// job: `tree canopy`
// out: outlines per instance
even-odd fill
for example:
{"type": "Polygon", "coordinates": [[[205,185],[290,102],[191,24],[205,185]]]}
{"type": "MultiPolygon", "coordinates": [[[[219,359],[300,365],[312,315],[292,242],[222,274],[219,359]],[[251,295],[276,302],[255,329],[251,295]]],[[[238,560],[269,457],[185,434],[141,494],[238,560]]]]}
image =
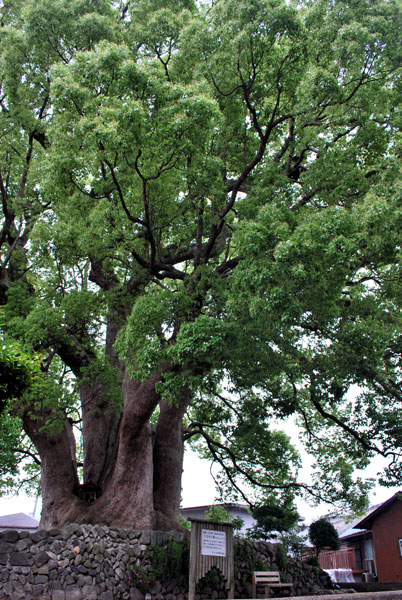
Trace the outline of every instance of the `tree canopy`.
{"type": "Polygon", "coordinates": [[[333,550],[338,550],[340,547],[340,542],[338,533],[333,524],[325,518],[322,518],[312,523],[309,527],[309,537],[310,541],[315,547],[317,556],[319,555],[320,551],[326,548],[333,550]]]}
{"type": "Polygon", "coordinates": [[[298,493],[362,508],[370,484],[355,475],[377,453],[389,459],[380,481],[393,486],[401,477],[401,229],[401,5],[399,0],[347,1],[218,0],[199,4],[190,0],[67,0],[6,0],[0,8],[0,187],[1,201],[0,304],[4,306],[4,335],[27,353],[39,353],[46,384],[22,394],[10,393],[7,418],[20,419],[41,466],[44,527],[74,521],[169,529],[178,522],[183,448],[186,441],[221,466],[217,481],[224,499],[275,502],[298,493]],[[291,418],[300,425],[307,450],[316,458],[312,482],[299,479],[300,457],[285,431],[291,418]]]}
{"type": "Polygon", "coordinates": [[[248,532],[248,536],[259,540],[279,537],[282,534],[296,531],[300,517],[291,495],[291,500],[285,496],[282,501],[271,504],[267,503],[260,504],[254,507],[252,514],[256,522],[255,526],[248,532]]]}

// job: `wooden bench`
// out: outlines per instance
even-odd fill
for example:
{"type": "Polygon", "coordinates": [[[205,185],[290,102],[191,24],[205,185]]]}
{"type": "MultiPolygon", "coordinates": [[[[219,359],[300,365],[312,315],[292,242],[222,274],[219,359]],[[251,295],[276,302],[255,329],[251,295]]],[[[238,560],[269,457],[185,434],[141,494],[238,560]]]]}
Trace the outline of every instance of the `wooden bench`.
{"type": "Polygon", "coordinates": [[[255,599],[257,598],[257,588],[264,586],[264,597],[268,599],[272,590],[276,589],[281,592],[286,592],[290,595],[293,585],[292,583],[281,583],[280,579],[280,575],[278,571],[266,572],[268,571],[254,571],[252,574],[252,598],[255,599]]]}

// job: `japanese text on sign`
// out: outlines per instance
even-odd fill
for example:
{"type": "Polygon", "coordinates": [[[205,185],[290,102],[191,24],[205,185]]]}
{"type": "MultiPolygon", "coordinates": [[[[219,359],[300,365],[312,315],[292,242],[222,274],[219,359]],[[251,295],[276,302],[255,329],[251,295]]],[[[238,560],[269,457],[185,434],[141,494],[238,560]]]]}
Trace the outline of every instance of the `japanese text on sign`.
{"type": "Polygon", "coordinates": [[[217,556],[226,557],[226,534],[224,531],[210,530],[202,529],[201,548],[201,554],[209,556],[217,556]]]}

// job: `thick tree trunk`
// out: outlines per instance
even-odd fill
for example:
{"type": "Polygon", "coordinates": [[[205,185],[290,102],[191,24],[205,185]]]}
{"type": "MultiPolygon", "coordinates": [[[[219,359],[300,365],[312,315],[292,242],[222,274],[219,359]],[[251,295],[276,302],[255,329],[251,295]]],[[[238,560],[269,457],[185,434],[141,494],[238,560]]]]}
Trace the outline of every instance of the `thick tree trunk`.
{"type": "Polygon", "coordinates": [[[153,492],[152,488],[153,474],[151,428],[149,422],[151,416],[160,399],[155,389],[155,385],[159,378],[159,374],[142,384],[131,380],[126,372],[123,387],[123,395],[124,401],[123,414],[119,431],[117,456],[113,468],[113,473],[106,489],[94,504],[97,514],[101,513],[102,521],[117,526],[127,526],[152,529],[154,525],[153,502],[153,492]]]}
{"type": "MultiPolygon", "coordinates": [[[[85,381],[80,388],[84,450],[84,467],[83,478],[85,484],[94,484],[101,489],[105,489],[112,475],[111,465],[117,456],[119,430],[121,419],[121,410],[113,399],[114,395],[110,388],[110,384],[94,379],[90,381],[85,381]]],[[[112,384],[119,387],[119,376],[124,377],[124,370],[114,349],[114,345],[118,333],[123,324],[120,316],[111,311],[108,320],[106,332],[106,353],[111,367],[115,369],[116,379],[112,384]]]]}
{"type": "Polygon", "coordinates": [[[92,484],[101,490],[105,489],[112,475],[113,462],[116,460],[119,441],[119,429],[121,421],[122,411],[118,406],[113,405],[108,396],[108,389],[102,384],[95,380],[81,385],[80,391],[82,414],[83,451],[84,455],[83,480],[84,484],[92,484]]]}
{"type": "Polygon", "coordinates": [[[73,445],[72,446],[71,425],[67,419],[59,434],[49,436],[42,431],[44,421],[27,414],[23,416],[24,428],[38,450],[41,460],[42,513],[40,526],[47,529],[58,526],[62,523],[70,521],[70,515],[73,516],[77,507],[81,502],[77,495],[79,484],[73,445]]]}
{"type": "Polygon", "coordinates": [[[188,398],[179,405],[170,405],[165,401],[160,401],[160,414],[157,422],[153,456],[154,471],[153,488],[156,529],[166,530],[178,528],[181,493],[181,486],[184,446],[182,432],[182,420],[189,402],[188,398]]]}
{"type": "Polygon", "coordinates": [[[82,426],[83,438],[84,466],[83,475],[84,483],[92,483],[99,486],[100,477],[104,464],[111,417],[110,410],[106,398],[103,398],[102,387],[100,383],[96,381],[81,384],[80,392],[82,411],[82,426]]]}
{"type": "MultiPolygon", "coordinates": [[[[25,417],[25,428],[38,449],[42,463],[43,508],[41,526],[47,528],[62,525],[67,522],[90,523],[101,523],[109,526],[169,530],[178,528],[178,512],[180,501],[183,449],[182,430],[181,425],[187,402],[183,402],[180,406],[171,406],[161,399],[155,388],[162,375],[156,374],[145,383],[139,383],[130,379],[126,372],[122,388],[124,403],[119,426],[113,430],[116,441],[113,452],[105,452],[105,442],[101,441],[99,454],[101,458],[83,471],[97,479],[90,481],[98,486],[96,492],[97,498],[88,498],[88,480],[79,485],[70,425],[67,420],[63,429],[59,434],[49,437],[40,428],[43,422],[25,417]],[[150,417],[159,403],[160,412],[155,435],[151,432],[150,417]]],[[[91,449],[91,462],[96,455],[96,435],[86,442],[91,449]]],[[[86,390],[90,402],[97,387],[86,390]]],[[[87,422],[96,428],[96,419],[93,415],[87,422]]],[[[102,435],[110,438],[111,432],[101,428],[102,435]]],[[[109,419],[110,427],[114,428],[113,419],[109,419]]],[[[96,405],[99,401],[94,394],[93,399],[96,405]]],[[[100,419],[103,428],[106,419],[100,419]]],[[[87,435],[92,434],[88,424],[87,435]]]]}
{"type": "Polygon", "coordinates": [[[25,429],[37,448],[42,462],[42,482],[43,504],[41,526],[47,528],[63,525],[68,522],[103,524],[118,527],[170,530],[178,528],[183,452],[182,421],[188,402],[188,398],[179,405],[170,405],[161,399],[155,388],[162,375],[158,372],[146,382],[141,383],[131,380],[125,371],[122,386],[123,406],[120,413],[116,414],[111,411],[105,398],[105,391],[98,383],[82,385],[81,395],[84,414],[84,480],[82,485],[78,479],[74,440],[71,425],[66,418],[62,431],[50,437],[42,427],[49,415],[38,419],[28,413],[24,417],[25,429]],[[160,413],[155,431],[151,431],[150,418],[159,403],[160,413]]]}

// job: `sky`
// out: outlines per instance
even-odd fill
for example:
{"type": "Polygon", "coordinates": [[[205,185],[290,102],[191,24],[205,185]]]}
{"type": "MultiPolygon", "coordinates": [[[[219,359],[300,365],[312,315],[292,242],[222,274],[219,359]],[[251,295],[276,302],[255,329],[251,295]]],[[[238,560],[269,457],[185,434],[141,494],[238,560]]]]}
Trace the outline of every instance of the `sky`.
{"type": "MultiPolygon", "coordinates": [[[[182,481],[183,488],[182,497],[182,503],[183,507],[190,507],[211,504],[216,500],[216,492],[214,483],[210,473],[210,463],[205,460],[201,460],[194,452],[186,452],[184,460],[184,469],[182,481]]],[[[331,505],[321,504],[318,506],[312,506],[300,499],[296,502],[300,514],[305,520],[306,524],[310,524],[313,521],[335,510],[331,505]]],[[[386,488],[378,485],[371,493],[369,497],[370,505],[378,504],[385,501],[402,488],[402,484],[401,487],[394,487],[386,488]]],[[[366,473],[367,477],[376,475],[381,468],[382,464],[382,459],[378,458],[373,461],[366,473]]]]}
{"type": "MultiPolygon", "coordinates": [[[[206,460],[200,459],[193,451],[186,451],[184,461],[184,469],[182,483],[183,488],[182,495],[182,507],[189,507],[213,504],[217,497],[214,483],[210,473],[210,463],[206,460]]],[[[23,495],[12,498],[0,498],[0,516],[22,512],[38,519],[40,518],[40,501],[37,504],[35,513],[35,499],[23,495]]],[[[299,512],[308,524],[331,511],[331,507],[327,505],[320,505],[315,507],[309,506],[305,501],[298,501],[299,512]]],[[[370,505],[381,503],[391,497],[400,488],[389,488],[377,487],[370,497],[370,505]]],[[[370,468],[371,474],[375,474],[381,466],[377,459],[370,468]]]]}

